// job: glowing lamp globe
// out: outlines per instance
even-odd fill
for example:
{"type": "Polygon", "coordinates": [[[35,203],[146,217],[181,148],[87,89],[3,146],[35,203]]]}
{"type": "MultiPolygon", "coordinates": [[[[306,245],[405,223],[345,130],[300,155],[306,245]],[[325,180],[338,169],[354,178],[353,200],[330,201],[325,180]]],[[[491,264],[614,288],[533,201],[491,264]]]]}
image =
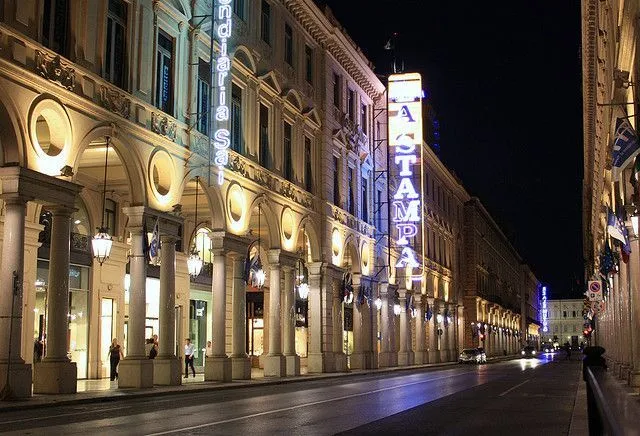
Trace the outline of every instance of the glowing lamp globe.
{"type": "Polygon", "coordinates": [[[200,274],[203,264],[203,262],[198,253],[193,251],[187,260],[188,271],[191,276],[195,278],[200,274]]]}
{"type": "Polygon", "coordinates": [[[105,229],[101,228],[96,235],[92,238],[92,245],[93,255],[100,264],[107,260],[110,254],[111,249],[113,241],[105,229]]]}
{"type": "Polygon", "coordinates": [[[307,283],[301,283],[298,287],[298,293],[300,297],[302,300],[306,300],[308,297],[309,291],[309,287],[307,283]]]}

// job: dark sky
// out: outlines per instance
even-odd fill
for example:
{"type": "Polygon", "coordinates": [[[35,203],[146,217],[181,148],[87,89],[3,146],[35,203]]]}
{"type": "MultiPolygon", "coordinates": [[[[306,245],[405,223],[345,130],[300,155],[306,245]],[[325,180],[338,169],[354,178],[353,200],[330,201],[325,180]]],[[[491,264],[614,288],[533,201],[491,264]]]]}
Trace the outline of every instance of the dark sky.
{"type": "Polygon", "coordinates": [[[416,0],[326,0],[335,16],[376,67],[375,72],[387,75],[390,71],[390,56],[382,47],[394,31],[399,33],[398,50],[405,63],[405,71],[420,71],[440,124],[440,156],[446,165],[459,176],[468,192],[480,199],[539,280],[549,286],[554,297],[581,297],[575,279],[582,279],[582,234],[581,203],[582,181],[582,111],[580,47],[580,0],[527,0],[486,2],[466,0],[460,2],[416,0]]]}

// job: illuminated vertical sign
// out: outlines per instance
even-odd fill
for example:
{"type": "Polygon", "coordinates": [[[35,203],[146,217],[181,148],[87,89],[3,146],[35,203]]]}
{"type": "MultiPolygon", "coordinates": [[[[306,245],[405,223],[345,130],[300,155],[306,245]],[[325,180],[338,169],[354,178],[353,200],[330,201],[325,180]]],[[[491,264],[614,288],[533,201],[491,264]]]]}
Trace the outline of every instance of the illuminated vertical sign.
{"type": "Polygon", "coordinates": [[[212,18],[213,22],[211,44],[212,75],[211,83],[218,91],[212,96],[211,111],[211,120],[213,155],[213,162],[218,170],[218,184],[222,185],[224,181],[224,169],[228,162],[230,139],[230,131],[229,127],[230,115],[229,101],[230,91],[231,62],[228,51],[228,45],[232,32],[232,13],[231,0],[213,0],[212,18]],[[220,48],[219,53],[215,53],[213,39],[217,39],[220,48]]]}
{"type": "Polygon", "coordinates": [[[419,279],[421,275],[416,275],[415,270],[421,268],[423,259],[422,227],[423,225],[422,200],[422,95],[421,76],[417,73],[390,75],[388,86],[388,116],[389,174],[391,184],[396,187],[390,192],[391,214],[395,243],[401,251],[395,268],[404,268],[406,276],[410,275],[419,279]]]}
{"type": "Polygon", "coordinates": [[[543,286],[541,290],[541,295],[542,315],[541,319],[542,323],[542,331],[546,333],[549,330],[548,326],[547,305],[547,290],[546,286],[543,286]]]}

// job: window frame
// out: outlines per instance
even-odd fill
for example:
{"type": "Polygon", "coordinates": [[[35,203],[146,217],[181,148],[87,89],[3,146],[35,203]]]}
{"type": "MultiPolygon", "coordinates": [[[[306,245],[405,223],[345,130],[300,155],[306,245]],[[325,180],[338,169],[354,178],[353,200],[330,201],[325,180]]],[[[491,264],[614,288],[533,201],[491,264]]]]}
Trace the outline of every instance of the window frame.
{"type": "Polygon", "coordinates": [[[119,16],[110,6],[114,0],[107,0],[107,11],[105,19],[105,57],[103,65],[103,77],[112,84],[124,90],[127,88],[127,67],[128,63],[127,48],[127,23],[129,14],[128,3],[123,0],[118,0],[121,4],[124,11],[124,17],[119,16]],[[115,30],[119,25],[122,29],[122,59],[116,59],[116,40],[117,36],[115,30]],[[116,73],[114,70],[120,64],[122,69],[120,73],[121,77],[115,77],[116,73]],[[113,50],[108,50],[110,46],[113,50]]]}
{"type": "Polygon", "coordinates": [[[155,107],[172,116],[173,116],[174,112],[175,95],[174,94],[175,70],[175,64],[174,60],[176,39],[167,32],[160,28],[159,27],[156,43],[157,62],[156,67],[156,80],[155,107]],[[169,58],[169,97],[167,101],[166,110],[163,104],[163,100],[161,96],[163,88],[162,88],[161,84],[163,76],[160,73],[161,68],[165,67],[164,59],[169,58]],[[170,52],[166,47],[161,47],[160,40],[161,37],[166,39],[169,43],[170,41],[172,48],[170,52]]]}
{"type": "Polygon", "coordinates": [[[289,66],[294,67],[294,40],[293,29],[289,23],[285,22],[284,27],[284,60],[289,66]]]}
{"type": "Polygon", "coordinates": [[[265,0],[261,0],[260,21],[260,39],[265,43],[270,46],[271,44],[271,4],[265,0]]]}

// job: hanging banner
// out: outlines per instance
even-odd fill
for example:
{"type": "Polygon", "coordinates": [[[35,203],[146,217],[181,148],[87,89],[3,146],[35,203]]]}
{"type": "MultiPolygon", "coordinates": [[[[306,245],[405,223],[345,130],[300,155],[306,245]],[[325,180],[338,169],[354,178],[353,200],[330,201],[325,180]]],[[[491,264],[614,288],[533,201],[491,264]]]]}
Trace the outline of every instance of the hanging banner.
{"type": "Polygon", "coordinates": [[[422,147],[423,137],[422,114],[422,93],[421,76],[417,73],[390,75],[388,83],[388,125],[390,197],[392,225],[390,231],[400,254],[395,266],[403,277],[421,281],[423,267],[423,188],[422,147]]]}

